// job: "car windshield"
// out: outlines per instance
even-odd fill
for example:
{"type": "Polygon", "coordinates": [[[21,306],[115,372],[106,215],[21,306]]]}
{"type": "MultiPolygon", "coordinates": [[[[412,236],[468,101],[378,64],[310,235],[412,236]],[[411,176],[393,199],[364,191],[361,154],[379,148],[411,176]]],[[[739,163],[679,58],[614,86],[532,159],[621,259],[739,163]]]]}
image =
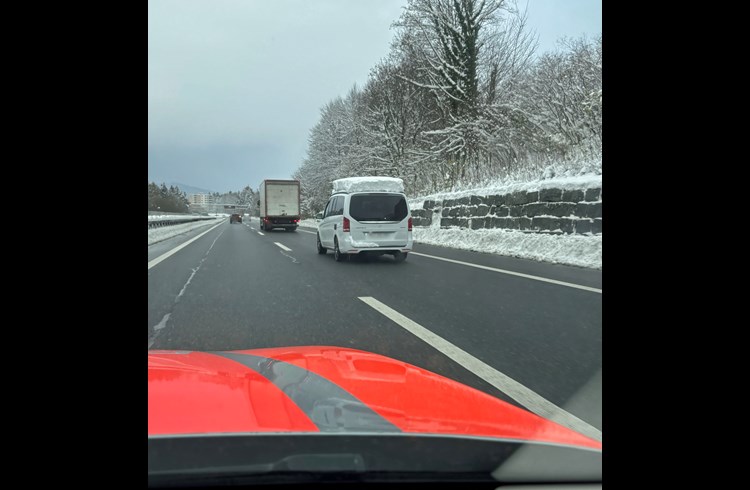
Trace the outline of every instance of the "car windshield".
{"type": "Polygon", "coordinates": [[[378,194],[357,194],[351,196],[350,203],[350,214],[352,218],[358,221],[401,221],[407,217],[407,208],[406,199],[400,195],[378,194]]]}
{"type": "Polygon", "coordinates": [[[601,0],[148,0],[148,469],[150,486],[194,486],[326,482],[389,482],[600,483],[602,448],[602,67],[601,0]]]}

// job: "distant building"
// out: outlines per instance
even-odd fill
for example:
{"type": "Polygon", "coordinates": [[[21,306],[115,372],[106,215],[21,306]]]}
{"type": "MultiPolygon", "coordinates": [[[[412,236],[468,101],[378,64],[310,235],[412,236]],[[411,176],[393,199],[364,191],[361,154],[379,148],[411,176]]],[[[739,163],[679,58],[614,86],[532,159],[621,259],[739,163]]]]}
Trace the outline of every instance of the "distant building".
{"type": "Polygon", "coordinates": [[[215,196],[207,193],[199,193],[195,194],[189,194],[188,198],[190,205],[190,209],[195,212],[213,212],[214,204],[216,204],[216,200],[215,196]]]}

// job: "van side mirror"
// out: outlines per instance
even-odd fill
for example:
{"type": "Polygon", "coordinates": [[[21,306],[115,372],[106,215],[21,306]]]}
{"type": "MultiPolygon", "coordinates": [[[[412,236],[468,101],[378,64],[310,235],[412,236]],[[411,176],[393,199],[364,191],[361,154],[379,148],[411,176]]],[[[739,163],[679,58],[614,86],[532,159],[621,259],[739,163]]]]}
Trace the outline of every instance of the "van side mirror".
{"type": "Polygon", "coordinates": [[[323,218],[323,214],[324,213],[320,212],[315,215],[315,219],[322,220],[323,218]]]}

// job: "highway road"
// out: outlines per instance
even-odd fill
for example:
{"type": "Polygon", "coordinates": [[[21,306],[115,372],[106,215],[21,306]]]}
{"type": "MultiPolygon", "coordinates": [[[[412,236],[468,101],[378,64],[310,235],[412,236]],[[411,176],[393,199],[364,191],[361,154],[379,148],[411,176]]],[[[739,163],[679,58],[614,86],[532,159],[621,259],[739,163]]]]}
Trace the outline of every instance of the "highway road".
{"type": "Polygon", "coordinates": [[[396,264],[390,256],[335,262],[332,253],[320,255],[316,253],[314,229],[301,227],[295,232],[260,232],[257,219],[229,225],[228,220],[149,246],[148,293],[148,349],[233,350],[298,345],[331,345],[365,350],[399,359],[456,380],[601,440],[602,275],[600,271],[418,244],[404,263],[396,264]]]}

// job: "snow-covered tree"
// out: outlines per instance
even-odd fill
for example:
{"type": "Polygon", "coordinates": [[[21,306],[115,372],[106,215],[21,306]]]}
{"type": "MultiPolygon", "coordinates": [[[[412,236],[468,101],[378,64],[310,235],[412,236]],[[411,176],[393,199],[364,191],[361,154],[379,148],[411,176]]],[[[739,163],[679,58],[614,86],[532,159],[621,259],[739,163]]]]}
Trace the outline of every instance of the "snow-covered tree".
{"type": "Polygon", "coordinates": [[[562,41],[560,51],[545,54],[535,60],[536,35],[526,27],[526,13],[518,9],[515,0],[411,0],[395,25],[396,31],[389,56],[375,66],[362,90],[353,87],[345,97],[338,97],[322,107],[320,120],[310,131],[307,155],[294,176],[302,182],[303,211],[311,214],[321,210],[329,197],[331,180],[356,175],[385,175],[403,178],[410,193],[432,192],[492,180],[532,168],[550,158],[567,158],[584,150],[595,154],[601,150],[601,35],[592,42],[583,39],[562,41]]]}
{"type": "Polygon", "coordinates": [[[339,97],[328,103],[321,109],[321,119],[312,129],[309,136],[307,155],[300,168],[293,176],[301,181],[302,205],[304,212],[311,213],[321,210],[328,198],[332,180],[358,173],[362,167],[361,128],[358,122],[357,110],[360,94],[355,85],[350,91],[346,98],[339,97]]]}
{"type": "Polygon", "coordinates": [[[557,155],[565,155],[574,149],[586,148],[595,150],[602,145],[602,40],[600,35],[591,42],[584,38],[562,40],[562,50],[545,54],[540,57],[529,75],[523,96],[523,108],[539,131],[534,143],[540,152],[545,152],[557,155]]]}
{"type": "Polygon", "coordinates": [[[183,213],[189,211],[188,201],[186,195],[178,187],[174,186],[167,187],[163,182],[160,187],[156,183],[152,182],[148,184],[148,211],[155,211],[183,213]]]}
{"type": "Polygon", "coordinates": [[[439,127],[425,131],[421,134],[431,142],[432,162],[436,177],[442,178],[443,185],[452,186],[461,180],[482,178],[497,158],[509,148],[506,125],[512,117],[501,113],[511,108],[513,89],[521,75],[528,67],[536,45],[536,38],[527,31],[525,13],[519,12],[514,3],[498,0],[412,0],[397,24],[401,28],[398,49],[419,59],[421,78],[408,80],[416,86],[431,92],[440,110],[439,127]]]}

